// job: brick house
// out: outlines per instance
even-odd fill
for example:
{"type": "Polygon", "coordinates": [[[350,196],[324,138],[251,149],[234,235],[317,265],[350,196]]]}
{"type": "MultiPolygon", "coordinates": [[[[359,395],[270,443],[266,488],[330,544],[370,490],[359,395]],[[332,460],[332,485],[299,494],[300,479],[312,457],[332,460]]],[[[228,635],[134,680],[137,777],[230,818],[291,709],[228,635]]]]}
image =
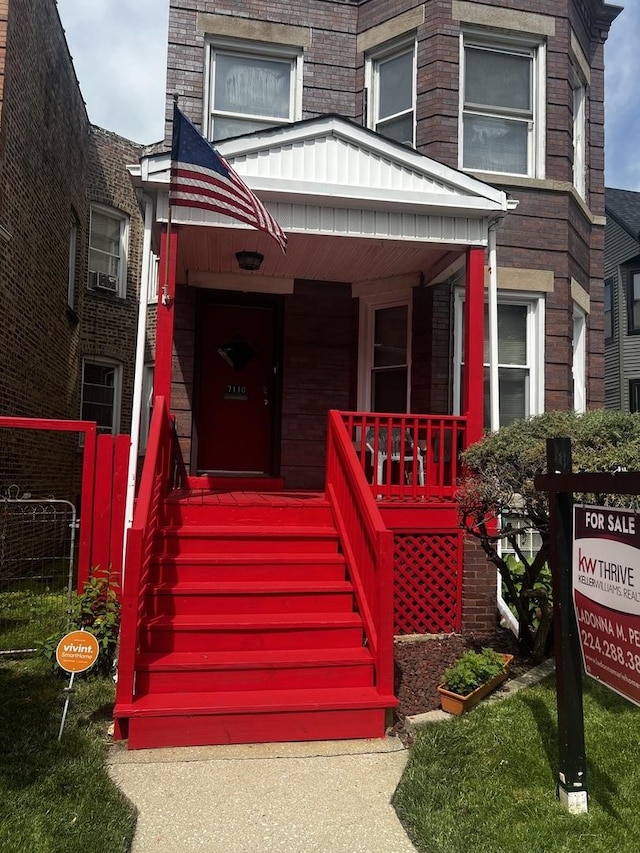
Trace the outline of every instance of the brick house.
{"type": "MultiPolygon", "coordinates": [[[[136,313],[140,276],[142,224],[139,208],[125,166],[141,157],[142,147],[90,124],[54,0],[39,2],[37,12],[23,0],[4,0],[0,4],[0,288],[3,308],[0,314],[0,416],[97,420],[101,431],[116,433],[130,429],[136,313]]],[[[0,433],[0,490],[14,483],[30,493],[77,499],[81,458],[77,434],[4,428],[0,433]]]]}
{"type": "Polygon", "coordinates": [[[633,412],[640,411],[640,280],[640,192],[606,187],[605,193],[607,222],[605,232],[604,314],[605,364],[605,404],[607,408],[633,412]]]}
{"type": "Polygon", "coordinates": [[[549,409],[598,407],[604,403],[603,276],[604,203],[603,44],[619,8],[597,0],[478,2],[467,0],[298,0],[283,7],[256,0],[170,0],[166,149],[143,157],[130,174],[147,200],[147,241],[160,255],[153,422],[127,558],[116,733],[134,746],[382,735],[386,709],[393,707],[392,633],[414,632],[487,632],[495,624],[495,573],[458,528],[455,500],[459,450],[490,428],[549,409]],[[269,236],[222,215],[195,208],[169,211],[171,108],[175,93],[181,108],[265,203],[289,236],[286,256],[269,236]]]}

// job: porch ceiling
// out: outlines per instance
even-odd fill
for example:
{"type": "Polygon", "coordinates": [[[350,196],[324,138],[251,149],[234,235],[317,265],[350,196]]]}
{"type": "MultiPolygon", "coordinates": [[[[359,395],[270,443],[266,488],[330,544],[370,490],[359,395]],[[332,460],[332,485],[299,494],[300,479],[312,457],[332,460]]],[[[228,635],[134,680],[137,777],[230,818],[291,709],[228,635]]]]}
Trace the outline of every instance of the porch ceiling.
{"type": "Polygon", "coordinates": [[[179,242],[178,265],[178,282],[189,284],[195,273],[211,272],[246,277],[247,288],[251,290],[251,279],[262,277],[293,278],[326,281],[354,282],[394,277],[406,274],[424,272],[428,280],[430,270],[434,271],[463,253],[464,249],[447,245],[397,240],[370,239],[290,233],[286,256],[274,240],[263,233],[253,230],[197,226],[182,229],[179,242]],[[240,250],[259,251],[265,258],[259,273],[240,272],[235,255],[240,250]]]}

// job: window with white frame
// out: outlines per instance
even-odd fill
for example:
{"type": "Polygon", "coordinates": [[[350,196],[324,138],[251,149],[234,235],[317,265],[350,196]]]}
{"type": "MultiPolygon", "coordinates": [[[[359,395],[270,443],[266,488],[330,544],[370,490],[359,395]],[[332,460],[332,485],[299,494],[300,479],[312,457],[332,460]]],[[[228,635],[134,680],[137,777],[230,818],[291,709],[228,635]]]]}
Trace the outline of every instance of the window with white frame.
{"type": "Polygon", "coordinates": [[[154,363],[146,363],[143,367],[141,398],[141,413],[139,441],[139,454],[143,454],[146,449],[148,441],[148,437],[153,409],[154,363]]]}
{"type": "Polygon", "coordinates": [[[415,146],[416,60],[415,38],[411,37],[376,51],[366,58],[368,126],[386,137],[410,146],[415,146]]]}
{"type": "Polygon", "coordinates": [[[613,338],[614,330],[614,312],[613,308],[614,290],[616,281],[615,277],[610,277],[604,280],[604,336],[605,340],[609,340],[613,338]]]}
{"type": "Polygon", "coordinates": [[[359,408],[364,411],[403,413],[410,410],[410,349],[411,309],[410,293],[393,297],[388,295],[361,299],[359,408]]]}
{"type": "Polygon", "coordinates": [[[302,117],[302,53],[300,49],[274,46],[222,41],[209,46],[208,100],[209,108],[206,118],[208,139],[219,140],[295,121],[302,117]]]}
{"type": "Polygon", "coordinates": [[[545,98],[544,45],[513,36],[489,37],[485,34],[467,32],[462,37],[461,76],[460,166],[465,169],[544,178],[545,98]]]}
{"type": "Polygon", "coordinates": [[[119,211],[104,206],[92,205],[90,215],[88,274],[88,287],[94,291],[109,293],[122,297],[126,296],[128,217],[119,211]]]}
{"type": "Polygon", "coordinates": [[[574,410],[579,413],[584,413],[586,409],[586,314],[579,306],[574,303],[573,312],[573,360],[572,364],[573,384],[574,410]]]}
{"type": "Polygon", "coordinates": [[[119,431],[120,423],[121,388],[122,374],[122,364],[110,359],[95,357],[84,357],[82,364],[81,419],[91,421],[96,421],[98,433],[115,434],[119,431]]]}
{"type": "Polygon", "coordinates": [[[73,209],[70,216],[69,239],[68,272],[67,291],[67,305],[73,311],[75,307],[76,279],[77,240],[78,236],[78,217],[73,209]]]}
{"type": "Polygon", "coordinates": [[[147,282],[147,302],[150,304],[157,303],[158,299],[158,286],[159,264],[159,256],[152,252],[150,257],[148,281],[147,282]]]}
{"type": "Polygon", "coordinates": [[[586,86],[581,76],[574,69],[573,76],[573,183],[580,196],[584,198],[586,191],[586,86]]]}
{"type": "Polygon", "coordinates": [[[640,269],[630,269],[627,273],[627,293],[628,315],[628,333],[633,334],[640,333],[640,269]]]}
{"type": "MultiPolygon", "coordinates": [[[[544,358],[544,299],[540,296],[527,296],[499,294],[497,307],[499,408],[500,426],[504,426],[516,420],[542,413],[544,404],[544,358]]],[[[454,397],[456,404],[456,414],[461,412],[464,368],[464,294],[458,291],[455,298],[454,397]]],[[[490,383],[488,307],[485,303],[484,320],[484,421],[485,429],[490,429],[490,383]]]]}

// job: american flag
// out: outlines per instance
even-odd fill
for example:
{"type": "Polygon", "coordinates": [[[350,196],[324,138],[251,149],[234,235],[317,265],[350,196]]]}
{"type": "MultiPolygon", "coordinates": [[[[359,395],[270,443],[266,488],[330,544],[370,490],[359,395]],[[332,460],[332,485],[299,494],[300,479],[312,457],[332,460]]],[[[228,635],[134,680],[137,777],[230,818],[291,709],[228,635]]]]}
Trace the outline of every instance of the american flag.
{"type": "Polygon", "coordinates": [[[223,214],[270,234],[285,252],[288,238],[279,224],[239,176],[215,149],[199,132],[186,116],[174,104],[171,162],[170,205],[191,208],[199,208],[223,214]]]}

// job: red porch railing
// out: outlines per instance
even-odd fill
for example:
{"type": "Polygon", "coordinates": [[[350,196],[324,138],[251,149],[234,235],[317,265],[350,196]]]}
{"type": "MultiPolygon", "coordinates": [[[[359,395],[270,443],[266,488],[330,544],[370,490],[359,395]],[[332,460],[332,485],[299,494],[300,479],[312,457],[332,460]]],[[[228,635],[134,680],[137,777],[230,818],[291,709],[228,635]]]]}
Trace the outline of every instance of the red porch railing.
{"type": "MultiPolygon", "coordinates": [[[[171,485],[175,475],[174,460],[174,434],[165,399],[161,397],[155,398],[146,452],[132,526],[128,532],[124,582],[122,596],[122,607],[116,705],[128,704],[132,701],[135,691],[135,660],[139,643],[146,589],[153,553],[154,539],[159,527],[162,499],[171,485]]],[[[126,733],[119,732],[121,737],[126,737],[126,733]]]]}
{"type": "Polygon", "coordinates": [[[389,414],[342,412],[341,417],[374,497],[379,500],[412,500],[449,501],[453,499],[461,473],[459,457],[467,442],[467,423],[464,417],[439,415],[389,414]]]}
{"type": "Polygon", "coordinates": [[[365,633],[376,666],[376,686],[381,694],[389,695],[393,694],[393,534],[386,529],[353,450],[350,438],[340,413],[336,411],[329,411],[326,488],[328,499],[332,506],[359,612],[363,620],[365,633]]]}

